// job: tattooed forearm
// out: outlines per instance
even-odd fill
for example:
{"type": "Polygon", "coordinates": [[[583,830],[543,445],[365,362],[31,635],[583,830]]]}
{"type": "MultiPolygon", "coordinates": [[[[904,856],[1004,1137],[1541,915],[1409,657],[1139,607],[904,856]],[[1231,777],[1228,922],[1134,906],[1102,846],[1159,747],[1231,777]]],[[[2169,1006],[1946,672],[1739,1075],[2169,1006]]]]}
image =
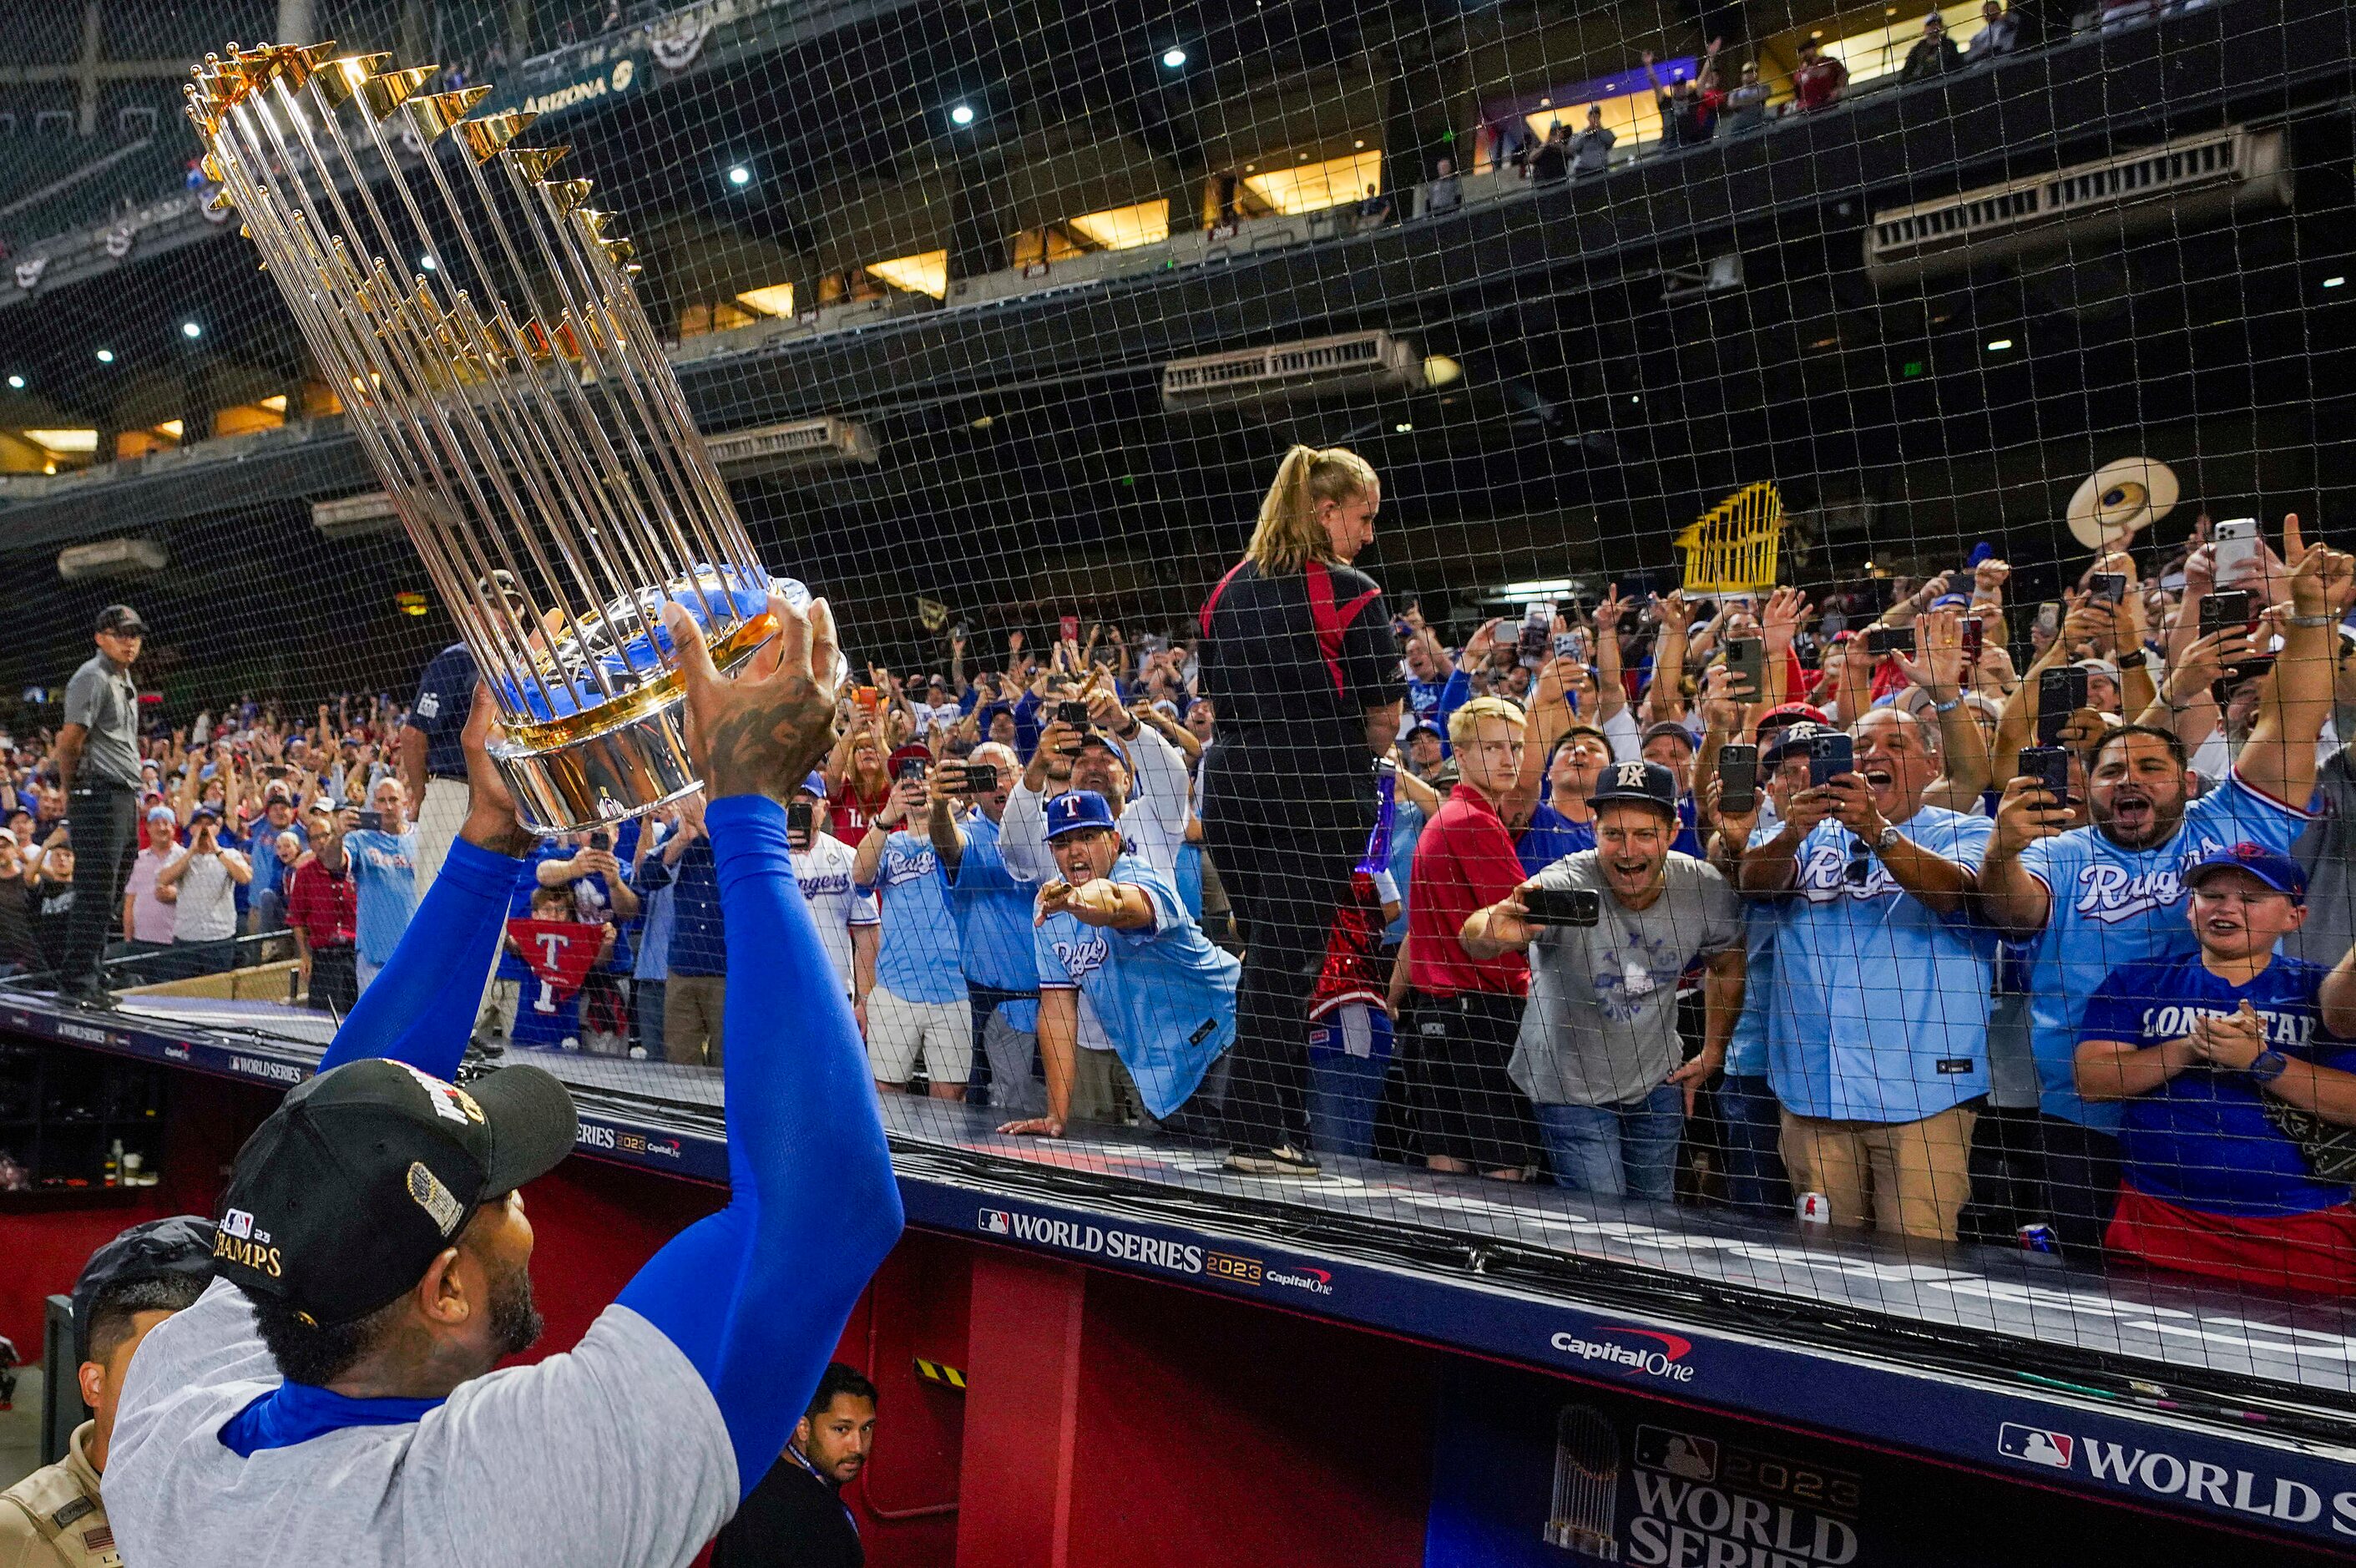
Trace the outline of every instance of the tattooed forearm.
{"type": "Polygon", "coordinates": [[[831,747],[835,739],[833,703],[820,687],[805,676],[786,679],[775,693],[763,693],[760,701],[737,706],[716,718],[710,729],[707,789],[713,797],[756,792],[785,800],[831,747]]]}

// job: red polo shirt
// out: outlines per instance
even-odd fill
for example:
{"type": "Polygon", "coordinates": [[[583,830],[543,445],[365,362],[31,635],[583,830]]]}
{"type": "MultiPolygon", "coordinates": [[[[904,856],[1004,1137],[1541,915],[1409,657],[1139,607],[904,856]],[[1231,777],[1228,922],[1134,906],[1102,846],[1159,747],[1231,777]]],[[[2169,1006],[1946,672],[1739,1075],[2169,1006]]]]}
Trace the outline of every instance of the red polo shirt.
{"type": "Polygon", "coordinates": [[[355,940],[356,884],[348,868],[340,875],[330,872],[316,858],[305,859],[291,873],[285,894],[288,925],[300,931],[312,950],[351,946],[355,940]]]}
{"type": "Polygon", "coordinates": [[[1409,978],[1413,991],[1439,997],[1471,992],[1525,996],[1529,985],[1526,957],[1512,951],[1478,962],[1467,956],[1457,937],[1465,920],[1478,909],[1503,900],[1526,879],[1512,837],[1493,805],[1476,790],[1460,781],[1419,838],[1412,866],[1409,897],[1409,978]]]}

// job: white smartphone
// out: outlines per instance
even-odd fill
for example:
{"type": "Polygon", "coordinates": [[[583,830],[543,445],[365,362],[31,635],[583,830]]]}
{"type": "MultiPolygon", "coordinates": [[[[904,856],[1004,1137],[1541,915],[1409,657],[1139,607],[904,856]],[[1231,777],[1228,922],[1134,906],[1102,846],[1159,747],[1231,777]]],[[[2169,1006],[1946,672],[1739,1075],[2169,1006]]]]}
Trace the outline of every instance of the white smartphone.
{"type": "Polygon", "coordinates": [[[2256,518],[2237,518],[2219,521],[2212,530],[2214,570],[2214,580],[2220,587],[2233,585],[2242,565],[2256,557],[2259,547],[2259,525],[2256,518]]]}

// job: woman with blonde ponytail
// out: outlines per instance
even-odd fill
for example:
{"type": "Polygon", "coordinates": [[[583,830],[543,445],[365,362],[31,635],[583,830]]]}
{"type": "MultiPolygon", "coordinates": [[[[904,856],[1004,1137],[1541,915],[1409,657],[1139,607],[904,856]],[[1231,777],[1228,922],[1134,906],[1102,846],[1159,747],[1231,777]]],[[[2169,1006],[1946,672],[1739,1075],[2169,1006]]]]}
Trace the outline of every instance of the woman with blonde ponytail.
{"type": "Polygon", "coordinates": [[[1350,450],[1294,446],[1280,462],[1242,560],[1220,582],[1201,611],[1200,691],[1218,707],[1218,736],[1205,757],[1203,821],[1207,850],[1227,891],[1247,949],[1237,992],[1237,1033],[1231,1057],[1227,1112],[1231,1168],[1261,1175],[1312,1175],[1319,1168],[1307,1149],[1308,1001],[1321,969],[1334,913],[1366,848],[1376,806],[1375,759],[1389,750],[1401,716],[1400,652],[1379,586],[1351,564],[1372,541],[1382,489],[1373,467],[1350,450]]]}

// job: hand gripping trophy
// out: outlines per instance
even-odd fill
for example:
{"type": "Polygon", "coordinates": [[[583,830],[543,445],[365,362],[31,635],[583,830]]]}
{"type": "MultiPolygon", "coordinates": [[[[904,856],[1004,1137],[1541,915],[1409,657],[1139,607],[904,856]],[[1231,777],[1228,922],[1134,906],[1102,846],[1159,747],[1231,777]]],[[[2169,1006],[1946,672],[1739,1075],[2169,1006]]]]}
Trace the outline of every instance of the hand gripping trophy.
{"type": "MultiPolygon", "coordinates": [[[[493,751],[528,826],[551,834],[636,814],[695,788],[663,606],[685,607],[723,671],[749,658],[777,628],[766,607],[771,587],[634,291],[631,247],[588,202],[588,180],[551,177],[568,149],[512,145],[535,116],[516,112],[467,119],[489,90],[424,93],[438,67],[391,70],[387,55],[334,57],[332,46],[240,48],[198,67],[187,109],[208,149],[204,166],[254,242],[494,693],[505,736],[493,751]]],[[[776,590],[800,604],[801,585],[780,580],[776,590]]]]}

